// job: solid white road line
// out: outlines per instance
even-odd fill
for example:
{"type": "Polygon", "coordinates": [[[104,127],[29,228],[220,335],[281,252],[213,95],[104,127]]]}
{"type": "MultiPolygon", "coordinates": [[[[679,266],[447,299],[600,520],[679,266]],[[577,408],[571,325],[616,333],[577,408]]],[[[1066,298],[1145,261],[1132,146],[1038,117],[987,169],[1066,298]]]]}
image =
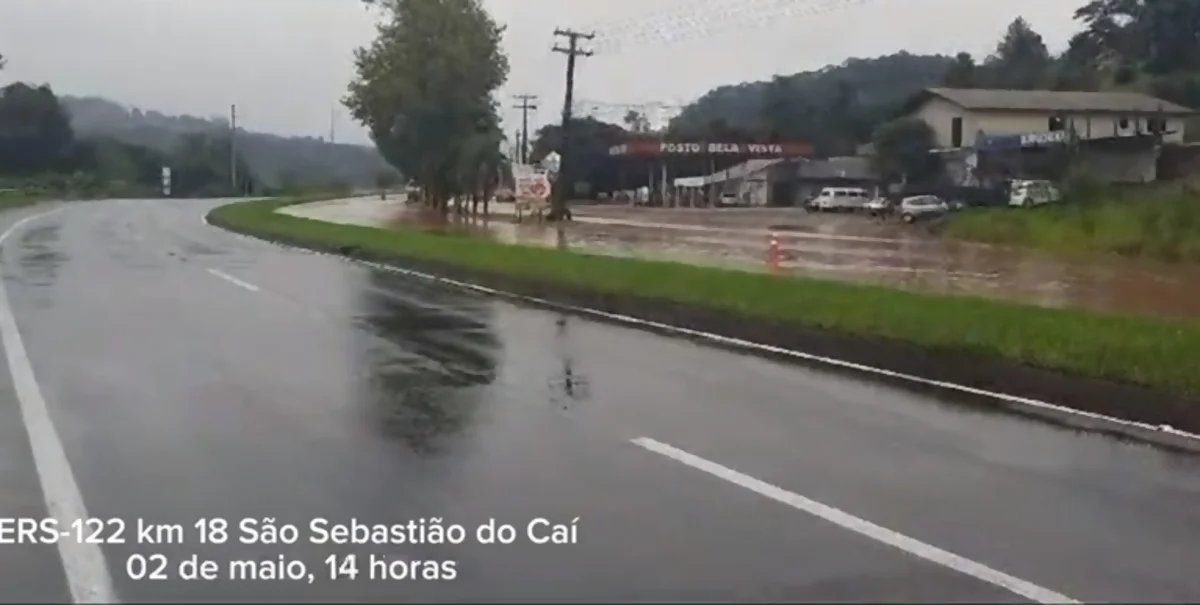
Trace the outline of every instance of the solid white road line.
{"type": "Polygon", "coordinates": [[[217,269],[210,268],[206,270],[211,274],[249,291],[254,292],[260,292],[261,290],[258,286],[244,281],[217,269]]]}
{"type": "Polygon", "coordinates": [[[1006,590],[1039,603],[1076,603],[1080,602],[1054,591],[1004,573],[977,562],[922,542],[835,508],[810,499],[648,437],[640,437],[630,440],[636,445],[804,512],[881,543],[891,546],[914,556],[1006,590]]]}
{"type": "MultiPolygon", "coordinates": [[[[57,520],[60,531],[71,531],[71,524],[89,519],[82,495],[36,379],[9,303],[3,280],[0,278],[0,335],[32,451],[48,515],[57,520]]],[[[74,603],[118,603],[117,597],[101,545],[85,543],[71,536],[59,538],[57,546],[74,603]]],[[[0,235],[0,247],[14,233],[31,221],[59,211],[53,210],[22,218],[0,235]]]]}

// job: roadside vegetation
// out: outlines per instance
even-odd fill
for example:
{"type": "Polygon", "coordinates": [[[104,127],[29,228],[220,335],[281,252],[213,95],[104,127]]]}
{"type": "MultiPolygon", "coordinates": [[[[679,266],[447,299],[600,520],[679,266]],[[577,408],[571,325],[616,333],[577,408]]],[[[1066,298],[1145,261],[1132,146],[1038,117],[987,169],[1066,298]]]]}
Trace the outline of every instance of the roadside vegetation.
{"type": "MultiPolygon", "coordinates": [[[[171,197],[210,197],[236,195],[294,194],[314,189],[325,190],[340,188],[348,192],[351,187],[326,179],[284,179],[273,185],[266,184],[241,154],[236,157],[237,180],[231,176],[229,132],[210,129],[206,131],[175,133],[170,137],[151,137],[156,142],[145,144],[130,142],[128,133],[102,134],[76,132],[70,110],[50,86],[15,82],[0,88],[0,206],[10,206],[13,199],[88,199],[122,197],[161,197],[163,167],[172,168],[171,197]]],[[[381,176],[390,176],[390,172],[375,168],[381,176]]],[[[143,128],[137,131],[142,134],[154,132],[143,128]]]]}
{"type": "Polygon", "coordinates": [[[0,210],[3,210],[22,207],[34,204],[45,198],[19,190],[8,190],[6,191],[0,191],[0,210]]]}
{"type": "Polygon", "coordinates": [[[440,0],[417,2],[406,0],[362,0],[382,15],[373,43],[355,52],[356,76],[344,101],[354,118],[366,128],[386,161],[411,180],[421,193],[417,196],[425,205],[448,215],[453,201],[458,201],[458,211],[465,212],[468,200],[473,211],[484,205],[499,185],[501,169],[508,161],[500,149],[505,140],[494,94],[507,79],[509,71],[508,57],[500,49],[504,29],[493,20],[479,0],[440,0]]]}
{"type": "Polygon", "coordinates": [[[1065,201],[1032,208],[994,208],[969,210],[953,216],[944,230],[947,236],[988,243],[1024,246],[1055,253],[1107,253],[1172,262],[1200,262],[1200,190],[1183,183],[1151,187],[1109,188],[1084,187],[1068,192],[1065,201]]]}
{"type": "MultiPolygon", "coordinates": [[[[17,82],[0,89],[0,189],[15,190],[29,196],[63,198],[144,197],[160,195],[162,166],[171,166],[173,173],[173,197],[228,195],[232,189],[227,145],[204,136],[185,138],[177,149],[168,153],[107,138],[78,138],[72,128],[67,111],[49,86],[17,82]]],[[[252,177],[244,177],[238,190],[252,191],[256,188],[252,177]]],[[[246,170],[245,164],[239,161],[239,168],[246,170]]]]}
{"type": "Polygon", "coordinates": [[[752,319],[773,320],[808,328],[905,341],[932,348],[978,354],[1073,374],[1139,384],[1175,393],[1200,395],[1200,373],[1195,372],[1195,360],[1200,358],[1200,324],[1194,322],[1120,316],[1052,309],[972,298],[914,293],[885,288],[808,279],[797,279],[671,263],[591,255],[506,244],[464,236],[333,224],[276,213],[275,209],[299,200],[275,200],[235,203],[218,208],[209,216],[214,223],[266,238],[318,246],[353,248],[388,257],[433,261],[536,282],[571,286],[602,295],[638,296],[700,306],[752,319]]]}

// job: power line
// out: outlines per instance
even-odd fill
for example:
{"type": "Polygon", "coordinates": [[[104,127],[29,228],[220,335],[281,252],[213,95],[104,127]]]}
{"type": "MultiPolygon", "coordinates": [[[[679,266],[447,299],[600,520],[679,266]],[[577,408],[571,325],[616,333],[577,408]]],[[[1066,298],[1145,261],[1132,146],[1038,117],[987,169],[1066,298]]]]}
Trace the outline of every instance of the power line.
{"type": "Polygon", "coordinates": [[[550,212],[551,219],[559,221],[566,220],[570,216],[566,206],[567,195],[573,187],[570,169],[572,134],[571,122],[572,118],[576,63],[578,57],[591,57],[594,51],[581,49],[579,45],[580,40],[590,41],[595,38],[595,33],[587,33],[566,29],[556,29],[554,36],[567,38],[567,47],[555,45],[552,50],[567,55],[566,78],[566,86],[561,129],[562,142],[559,173],[554,191],[554,206],[550,212]]]}
{"type": "Polygon", "coordinates": [[[681,10],[658,16],[624,21],[619,25],[602,26],[597,30],[604,32],[597,44],[606,46],[612,41],[648,38],[655,38],[670,41],[675,38],[692,34],[711,34],[718,30],[711,25],[718,24],[728,30],[765,20],[774,20],[778,17],[811,10],[815,6],[824,7],[850,4],[853,0],[729,0],[704,0],[690,4],[681,10]]]}
{"type": "Polygon", "coordinates": [[[873,2],[878,0],[721,0],[717,2],[702,0],[685,5],[681,9],[656,16],[621,20],[609,25],[599,25],[594,28],[603,33],[597,37],[592,49],[598,54],[616,54],[629,48],[646,45],[682,43],[739,30],[777,25],[783,21],[800,17],[810,17],[846,9],[873,2]]]}
{"type": "MultiPolygon", "coordinates": [[[[612,20],[594,22],[578,26],[583,30],[601,32],[615,32],[636,29],[645,25],[646,23],[671,19],[682,13],[692,13],[711,9],[713,5],[713,0],[693,0],[685,3],[678,3],[671,7],[612,20]]],[[[719,0],[728,3],[733,3],[728,0],[719,0]]],[[[606,33],[601,38],[608,37],[606,33]]]]}
{"type": "Polygon", "coordinates": [[[657,111],[667,111],[680,109],[688,105],[687,103],[681,102],[670,103],[658,101],[634,102],[614,102],[589,99],[578,99],[575,106],[588,106],[593,108],[602,110],[609,109],[615,109],[657,111]]]}

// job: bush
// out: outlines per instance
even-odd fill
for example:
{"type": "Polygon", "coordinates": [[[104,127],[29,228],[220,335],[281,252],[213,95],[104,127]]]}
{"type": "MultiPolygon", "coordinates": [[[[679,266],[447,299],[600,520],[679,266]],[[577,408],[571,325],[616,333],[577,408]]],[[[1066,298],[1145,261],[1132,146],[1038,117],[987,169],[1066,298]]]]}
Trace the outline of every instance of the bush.
{"type": "Polygon", "coordinates": [[[1007,208],[968,210],[952,218],[945,231],[948,236],[990,243],[1020,245],[1057,252],[1082,252],[1111,253],[1133,257],[1145,257],[1172,262],[1179,261],[1200,262],[1200,191],[1183,185],[1117,188],[1103,187],[1082,179],[1067,181],[1064,202],[1033,208],[1007,208]]]}

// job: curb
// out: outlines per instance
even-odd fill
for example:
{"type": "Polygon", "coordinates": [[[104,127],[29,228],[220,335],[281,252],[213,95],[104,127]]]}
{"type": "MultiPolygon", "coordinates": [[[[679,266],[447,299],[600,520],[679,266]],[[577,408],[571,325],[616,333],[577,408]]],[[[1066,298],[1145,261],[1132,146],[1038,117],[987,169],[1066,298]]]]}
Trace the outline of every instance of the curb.
{"type": "Polygon", "coordinates": [[[1017,414],[1074,429],[1137,441],[1180,452],[1200,454],[1200,435],[1178,430],[1168,426],[1158,426],[1063,406],[1036,399],[992,391],[848,361],[625,315],[563,303],[528,295],[519,294],[378,261],[356,257],[357,249],[347,249],[325,244],[304,243],[281,237],[256,235],[252,229],[231,225],[210,215],[205,214],[204,223],[254,240],[335,257],[364,266],[419,278],[490,296],[642,330],[778,360],[822,366],[897,384],[990,402],[1017,414]]]}

